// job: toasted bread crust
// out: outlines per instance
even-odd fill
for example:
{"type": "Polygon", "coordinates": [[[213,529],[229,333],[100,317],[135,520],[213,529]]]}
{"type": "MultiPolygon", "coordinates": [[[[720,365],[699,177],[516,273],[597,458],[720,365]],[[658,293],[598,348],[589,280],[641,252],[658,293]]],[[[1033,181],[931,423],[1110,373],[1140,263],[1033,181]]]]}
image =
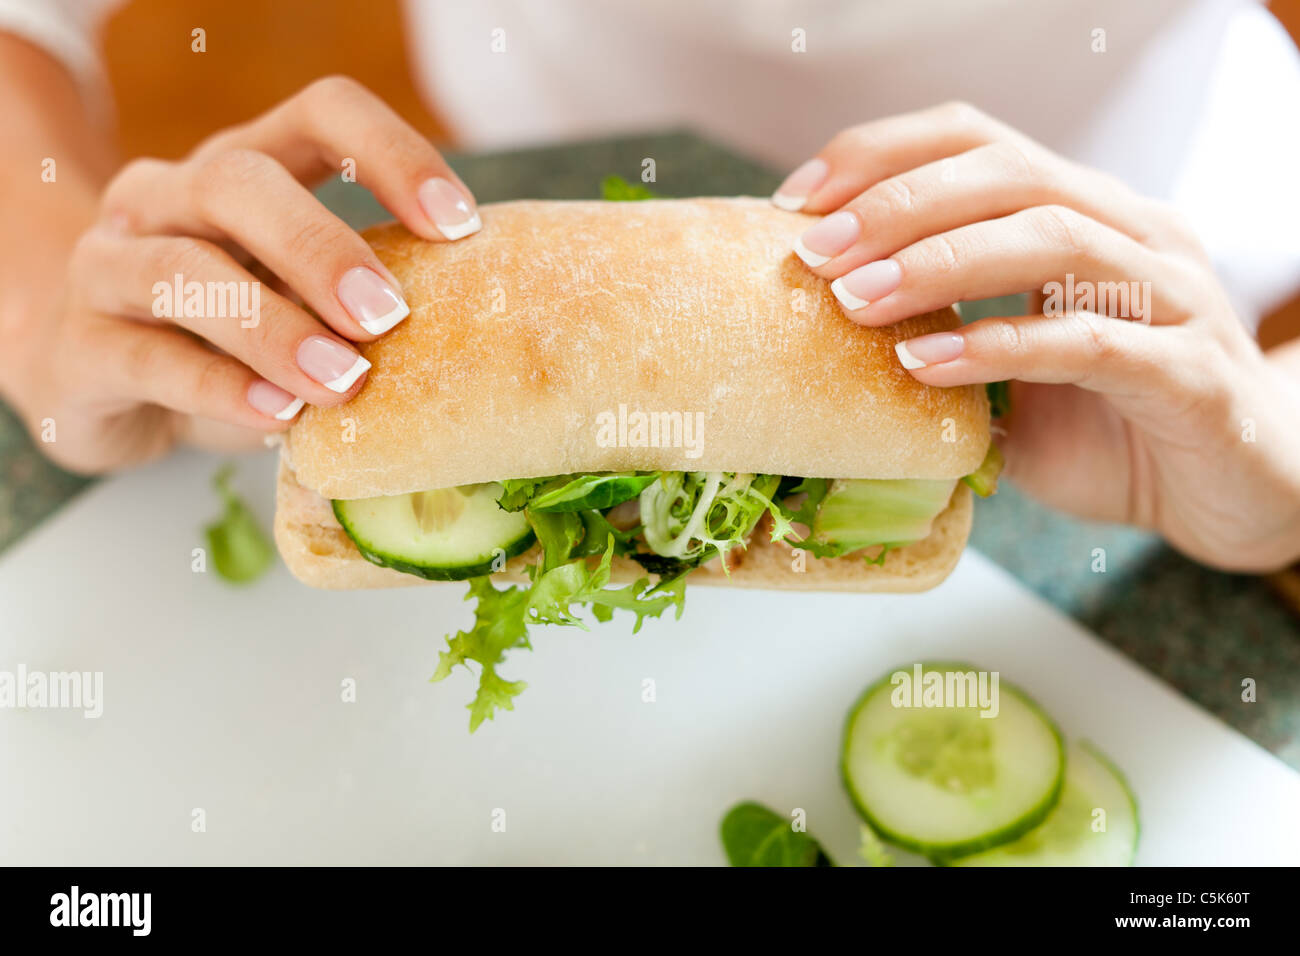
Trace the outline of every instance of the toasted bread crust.
{"type": "Polygon", "coordinates": [[[843,478],[957,478],[978,468],[989,442],[988,405],[982,387],[942,389],[921,384],[900,366],[893,345],[904,338],[958,326],[951,308],[882,328],[867,328],[846,319],[824,281],[812,274],[791,252],[795,239],[815,218],[778,209],[764,200],[741,198],[635,202],[515,202],[482,207],[483,232],[455,243],[426,243],[395,224],[365,234],[402,285],[412,315],[390,333],[361,349],[374,366],[357,398],[340,407],[307,407],[286,440],[298,481],[330,498],[359,498],[510,478],[631,469],[723,471],[843,478]],[[697,454],[687,447],[635,447],[635,431],[611,445],[606,426],[622,405],[630,413],[670,413],[702,423],[697,454]]]}

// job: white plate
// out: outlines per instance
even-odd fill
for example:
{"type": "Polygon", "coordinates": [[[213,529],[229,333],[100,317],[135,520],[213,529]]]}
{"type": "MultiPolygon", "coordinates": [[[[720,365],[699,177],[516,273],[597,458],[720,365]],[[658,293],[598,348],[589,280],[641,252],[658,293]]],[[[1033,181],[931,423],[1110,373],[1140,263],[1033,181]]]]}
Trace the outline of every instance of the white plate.
{"type": "MultiPolygon", "coordinates": [[[[838,781],[837,760],[842,719],[862,687],[896,664],[931,657],[967,659],[1027,688],[1070,734],[1090,737],[1124,769],[1138,794],[1142,820],[1141,864],[1300,863],[1300,775],[1168,689],[1027,591],[980,555],[969,552],[943,587],[922,596],[797,595],[690,588],[682,621],[650,621],[635,638],[622,620],[593,630],[540,629],[533,653],[515,652],[503,673],[530,682],[517,707],[471,736],[465,731],[474,678],[465,671],[438,685],[428,684],[444,634],[469,622],[462,584],[386,592],[325,593],[301,587],[281,568],[247,590],[190,570],[201,525],[219,509],[209,486],[216,459],[186,455],[97,485],[0,560],[0,670],[103,671],[105,708],[99,720],[60,710],[0,711],[0,860],[24,864],[289,863],[723,863],[716,826],[731,803],[753,797],[783,812],[804,808],[810,829],[840,862],[854,862],[858,823],[838,781]],[[341,702],[344,680],[356,680],[357,702],[341,702]],[[655,681],[655,703],[642,702],[646,679],[655,681]],[[195,808],[204,810],[205,833],[192,830],[195,808]]],[[[241,484],[269,522],[273,463],[270,456],[244,463],[241,484]]]]}

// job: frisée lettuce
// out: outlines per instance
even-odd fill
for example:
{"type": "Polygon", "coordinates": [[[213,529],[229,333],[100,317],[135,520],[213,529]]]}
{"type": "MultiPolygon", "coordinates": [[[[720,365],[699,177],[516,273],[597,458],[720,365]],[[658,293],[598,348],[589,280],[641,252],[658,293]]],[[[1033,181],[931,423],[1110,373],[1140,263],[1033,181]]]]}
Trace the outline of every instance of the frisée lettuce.
{"type": "MultiPolygon", "coordinates": [[[[334,503],[344,528],[368,561],[435,580],[469,580],[467,599],[475,602],[472,626],[448,636],[431,681],[444,680],[460,665],[478,671],[478,687],[469,708],[471,732],[502,709],[510,711],[526,684],[499,673],[510,651],[531,648],[530,628],[538,624],[588,628],[582,612],[603,623],[619,611],[634,615],[634,634],[647,619],[684,611],[686,577],[702,565],[716,560],[723,574],[730,574],[735,551],[745,548],[755,532],[825,559],[857,554],[870,563],[882,563],[888,550],[928,536],[936,517],[947,508],[957,481],[823,479],[740,473],[659,471],[577,474],[518,479],[445,490],[450,503],[439,521],[427,521],[420,493],[386,499],[334,503]],[[541,554],[523,567],[524,582],[497,586],[492,577],[535,541],[541,554]],[[615,557],[638,563],[646,573],[620,588],[609,586],[615,557]],[[433,567],[419,563],[417,555],[456,556],[433,567]]],[[[1000,462],[992,453],[975,482],[978,490],[992,490],[1000,462]]]]}
{"type": "Polygon", "coordinates": [[[474,625],[449,637],[432,680],[443,680],[459,665],[479,665],[479,687],[469,707],[471,732],[501,709],[513,710],[513,700],[527,684],[502,678],[497,670],[509,650],[530,647],[528,626],[546,624],[587,627],[574,608],[589,607],[596,621],[609,621],[617,609],[635,615],[634,634],[648,617],[658,617],[672,608],[679,618],[684,609],[686,574],[701,563],[745,544],[763,514],[773,515],[773,541],[792,532],[787,519],[771,497],[780,482],[778,477],[719,473],[658,472],[647,474],[599,474],[502,481],[499,504],[504,511],[524,511],[542,549],[541,560],[526,568],[530,583],[497,588],[488,575],[471,579],[468,598],[476,601],[474,625]],[[641,558],[648,574],[623,588],[608,588],[614,555],[641,558]],[[643,525],[620,531],[610,523],[607,512],[636,496],[643,525]],[[644,533],[650,554],[638,551],[638,532],[644,533]]]}

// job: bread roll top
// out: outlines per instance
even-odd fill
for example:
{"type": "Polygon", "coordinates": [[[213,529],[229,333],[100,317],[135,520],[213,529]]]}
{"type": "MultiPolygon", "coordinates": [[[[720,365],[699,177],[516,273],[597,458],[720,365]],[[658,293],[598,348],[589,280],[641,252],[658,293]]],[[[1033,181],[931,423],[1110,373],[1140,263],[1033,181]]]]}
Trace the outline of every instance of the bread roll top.
{"type": "Polygon", "coordinates": [[[826,282],[813,275],[792,253],[794,241],[816,219],[777,209],[765,200],[742,198],[619,202],[512,202],[481,207],[483,231],[457,243],[424,242],[399,225],[380,226],[364,234],[401,284],[412,314],[388,335],[360,349],[374,366],[356,399],[336,408],[308,407],[288,435],[286,449],[298,481],[328,498],[357,498],[505,479],[617,470],[727,471],[844,478],[955,478],[977,469],[989,443],[989,407],[982,387],[941,389],[920,384],[900,366],[893,346],[902,339],[959,326],[953,309],[933,312],[884,329],[858,326],[843,315],[826,282]]]}

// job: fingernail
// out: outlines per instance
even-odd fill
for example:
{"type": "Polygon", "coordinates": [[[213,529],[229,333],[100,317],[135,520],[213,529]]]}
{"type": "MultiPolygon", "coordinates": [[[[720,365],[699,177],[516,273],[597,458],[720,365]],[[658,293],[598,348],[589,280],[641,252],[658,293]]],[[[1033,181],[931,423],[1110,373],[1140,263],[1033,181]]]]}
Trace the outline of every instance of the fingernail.
{"type": "Polygon", "coordinates": [[[832,291],[845,308],[851,311],[859,310],[894,291],[901,282],[901,267],[893,260],[886,259],[868,263],[835,280],[830,287],[832,291]]]}
{"type": "Polygon", "coordinates": [[[303,400],[265,380],[257,380],[248,388],[247,399],[250,406],[264,415],[283,421],[288,421],[294,418],[305,404],[303,400]]]}
{"type": "Polygon", "coordinates": [[[810,194],[818,188],[827,177],[829,170],[828,164],[822,158],[814,158],[805,162],[790,174],[772,196],[771,201],[780,208],[796,212],[805,205],[810,194]]]}
{"type": "Polygon", "coordinates": [[[298,350],[297,359],[300,368],[309,376],[331,390],[341,394],[347,391],[371,366],[367,360],[352,349],[324,336],[311,336],[303,341],[298,350]]]}
{"type": "Polygon", "coordinates": [[[478,213],[459,189],[446,179],[434,178],[422,184],[418,191],[418,199],[425,213],[446,238],[454,241],[481,230],[481,221],[478,213]]]}
{"type": "Polygon", "coordinates": [[[379,275],[367,267],[355,267],[344,274],[339,283],[337,293],[340,300],[347,310],[367,332],[375,335],[384,334],[409,315],[410,309],[402,297],[379,275]]]}
{"type": "Polygon", "coordinates": [[[858,239],[861,233],[860,221],[853,212],[841,211],[826,217],[807,230],[796,241],[794,249],[797,255],[811,267],[821,266],[843,252],[858,239]]]}
{"type": "Polygon", "coordinates": [[[964,337],[956,333],[935,333],[900,342],[895,345],[895,351],[904,369],[913,370],[954,360],[961,355],[964,349],[964,337]]]}

